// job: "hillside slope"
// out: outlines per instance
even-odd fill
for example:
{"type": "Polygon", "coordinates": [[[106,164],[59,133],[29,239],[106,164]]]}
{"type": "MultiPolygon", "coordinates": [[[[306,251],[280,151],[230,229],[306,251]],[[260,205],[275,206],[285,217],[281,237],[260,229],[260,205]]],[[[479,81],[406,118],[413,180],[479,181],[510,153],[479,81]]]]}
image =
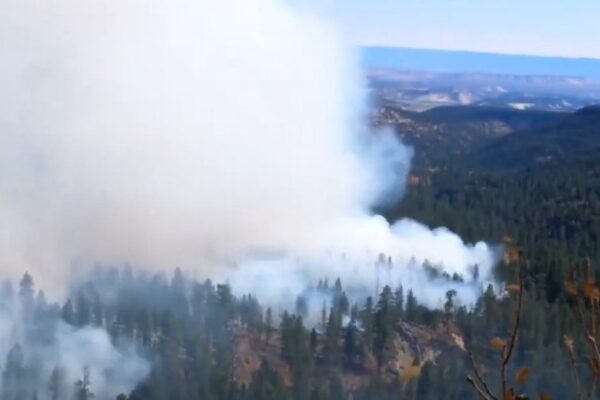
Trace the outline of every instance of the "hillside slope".
{"type": "MultiPolygon", "coordinates": [[[[341,369],[333,368],[328,372],[338,375],[345,389],[352,392],[367,386],[373,376],[379,375],[382,380],[389,383],[394,382],[406,383],[419,377],[422,367],[428,362],[435,363],[438,357],[444,357],[456,352],[465,352],[462,336],[454,329],[450,329],[445,325],[440,325],[438,329],[434,330],[423,325],[401,320],[397,325],[385,350],[388,356],[378,372],[376,357],[371,352],[346,362],[341,369]]],[[[264,336],[238,327],[234,334],[235,355],[233,368],[234,380],[237,384],[248,386],[264,361],[277,372],[286,386],[292,386],[292,371],[284,356],[281,332],[273,331],[267,343],[264,336]]],[[[325,346],[325,336],[318,334],[318,348],[325,346]]]]}
{"type": "Polygon", "coordinates": [[[468,154],[489,144],[497,139],[517,132],[540,129],[557,123],[565,118],[569,114],[565,113],[531,110],[518,110],[511,108],[475,106],[443,106],[420,112],[410,111],[399,108],[387,106],[382,106],[374,112],[373,119],[374,126],[391,126],[404,142],[415,147],[417,169],[422,163],[431,164],[433,160],[445,160],[452,156],[468,154]]]}
{"type": "Polygon", "coordinates": [[[473,155],[471,161],[475,164],[487,169],[511,170],[538,167],[542,165],[555,166],[571,162],[597,162],[600,154],[600,106],[590,106],[562,118],[550,126],[521,132],[519,134],[507,136],[494,141],[473,155]]]}

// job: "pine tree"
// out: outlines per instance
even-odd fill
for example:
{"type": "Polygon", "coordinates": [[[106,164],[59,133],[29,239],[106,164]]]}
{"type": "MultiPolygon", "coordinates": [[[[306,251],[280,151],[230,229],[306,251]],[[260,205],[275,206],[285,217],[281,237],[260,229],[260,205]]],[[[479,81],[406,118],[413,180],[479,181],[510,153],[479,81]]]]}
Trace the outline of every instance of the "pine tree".
{"type": "Polygon", "coordinates": [[[27,318],[31,318],[31,314],[33,311],[35,303],[35,292],[33,279],[30,274],[26,272],[22,278],[19,285],[19,296],[24,313],[27,318]]]}
{"type": "Polygon", "coordinates": [[[345,327],[344,342],[344,351],[346,359],[349,365],[354,365],[356,356],[358,352],[358,334],[357,329],[354,323],[350,323],[345,327]]]}
{"type": "Polygon", "coordinates": [[[403,286],[401,285],[400,284],[394,294],[394,301],[398,314],[399,318],[402,318],[404,314],[404,295],[403,286]]]}
{"type": "Polygon", "coordinates": [[[310,349],[313,355],[315,355],[317,351],[318,342],[318,338],[317,333],[315,328],[314,327],[311,331],[310,338],[310,349]]]}
{"type": "Polygon", "coordinates": [[[432,363],[428,361],[422,366],[417,385],[416,392],[417,399],[422,400],[437,400],[438,398],[436,395],[436,384],[435,380],[436,376],[436,372],[435,368],[432,363]]]}
{"type": "Polygon", "coordinates": [[[52,400],[60,400],[65,399],[67,395],[65,371],[64,368],[57,364],[52,371],[48,387],[50,398],[52,400]]]}
{"type": "Polygon", "coordinates": [[[373,342],[374,322],[374,310],[372,297],[369,296],[366,301],[365,308],[361,312],[360,318],[362,326],[365,332],[365,352],[371,351],[373,342]]]}
{"type": "Polygon", "coordinates": [[[297,297],[296,302],[296,313],[301,316],[305,318],[308,316],[308,308],[306,300],[303,296],[301,296],[301,295],[297,297]]]}
{"type": "Polygon", "coordinates": [[[92,321],[92,311],[90,302],[88,300],[87,295],[83,289],[79,289],[76,299],[77,303],[76,311],[76,325],[81,327],[82,326],[90,324],[92,321]]]}
{"type": "Polygon", "coordinates": [[[419,322],[419,313],[417,300],[410,288],[406,300],[406,309],[405,313],[406,315],[406,319],[412,322],[419,322]]]}
{"type": "Polygon", "coordinates": [[[253,376],[249,391],[249,399],[256,400],[285,400],[288,396],[286,389],[279,374],[270,367],[267,362],[263,360],[259,369],[253,376]]]}
{"type": "Polygon", "coordinates": [[[18,400],[25,399],[27,395],[26,371],[23,351],[20,345],[16,344],[10,350],[7,355],[4,369],[2,377],[2,400],[18,400]]]}
{"type": "Polygon", "coordinates": [[[339,340],[341,335],[341,319],[332,308],[329,314],[329,318],[327,324],[325,334],[324,354],[325,362],[329,365],[335,365],[339,362],[340,350],[339,340]]]}
{"type": "Polygon", "coordinates": [[[453,290],[448,290],[446,293],[446,301],[444,304],[444,311],[446,315],[446,319],[449,321],[455,308],[454,302],[454,298],[457,294],[457,290],[451,289],[453,290]]]}
{"type": "Polygon", "coordinates": [[[269,306],[266,311],[266,335],[265,333],[266,338],[266,342],[268,345],[271,337],[273,326],[273,321],[271,308],[269,306]]]}
{"type": "Polygon", "coordinates": [[[75,313],[73,305],[70,299],[69,298],[62,308],[61,312],[62,316],[62,319],[67,323],[73,325],[75,324],[75,313]]]}
{"type": "Polygon", "coordinates": [[[81,379],[76,382],[75,387],[75,400],[91,400],[96,396],[91,392],[90,368],[86,366],[83,369],[83,375],[81,379]]]}
{"type": "Polygon", "coordinates": [[[374,348],[378,363],[378,371],[380,371],[386,357],[385,350],[387,344],[392,337],[394,327],[397,321],[394,315],[392,293],[389,286],[385,286],[380,296],[375,315],[374,334],[374,348]]]}

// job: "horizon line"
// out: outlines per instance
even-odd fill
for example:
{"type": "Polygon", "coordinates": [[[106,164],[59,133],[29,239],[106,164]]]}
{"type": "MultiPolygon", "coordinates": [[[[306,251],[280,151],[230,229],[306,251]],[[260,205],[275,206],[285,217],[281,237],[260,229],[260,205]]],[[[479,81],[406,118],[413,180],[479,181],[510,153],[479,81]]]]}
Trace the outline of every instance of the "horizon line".
{"type": "Polygon", "coordinates": [[[600,58],[585,56],[576,57],[560,55],[542,55],[538,54],[516,53],[496,52],[484,50],[454,49],[446,49],[423,47],[416,47],[401,45],[363,44],[360,44],[355,46],[362,49],[368,48],[372,49],[376,48],[383,49],[391,49],[417,51],[429,51],[449,53],[462,53],[480,55],[502,56],[507,57],[525,57],[538,58],[555,59],[579,61],[585,61],[600,62],[600,58]]]}

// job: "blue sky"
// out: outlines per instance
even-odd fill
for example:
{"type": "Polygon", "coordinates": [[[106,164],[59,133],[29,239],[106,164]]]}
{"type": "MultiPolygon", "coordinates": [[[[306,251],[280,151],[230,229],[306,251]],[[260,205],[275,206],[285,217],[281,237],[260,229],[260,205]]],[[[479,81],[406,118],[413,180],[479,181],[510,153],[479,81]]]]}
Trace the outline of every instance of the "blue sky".
{"type": "Polygon", "coordinates": [[[600,0],[293,0],[307,6],[339,24],[353,44],[494,52],[513,54],[521,54],[600,58],[600,0]]]}

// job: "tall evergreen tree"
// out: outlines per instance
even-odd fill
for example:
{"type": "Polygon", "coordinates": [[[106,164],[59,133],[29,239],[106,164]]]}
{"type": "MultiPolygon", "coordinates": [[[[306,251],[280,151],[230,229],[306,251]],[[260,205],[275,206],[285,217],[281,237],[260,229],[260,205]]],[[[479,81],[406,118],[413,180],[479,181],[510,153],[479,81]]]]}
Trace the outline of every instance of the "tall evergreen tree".
{"type": "Polygon", "coordinates": [[[66,399],[68,394],[66,378],[66,373],[63,367],[57,364],[53,369],[50,376],[50,380],[48,386],[49,396],[50,400],[61,400],[66,399]]]}
{"type": "Polygon", "coordinates": [[[91,400],[96,396],[92,393],[91,389],[90,370],[88,366],[84,366],[82,373],[82,377],[75,383],[75,400],[91,400]]]}

